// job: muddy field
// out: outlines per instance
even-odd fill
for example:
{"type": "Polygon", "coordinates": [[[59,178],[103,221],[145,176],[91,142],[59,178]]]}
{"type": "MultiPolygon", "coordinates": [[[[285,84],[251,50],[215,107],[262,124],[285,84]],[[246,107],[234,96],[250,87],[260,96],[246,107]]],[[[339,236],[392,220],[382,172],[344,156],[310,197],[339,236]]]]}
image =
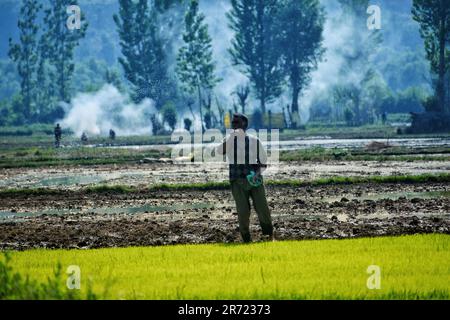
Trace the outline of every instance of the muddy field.
{"type": "MultiPolygon", "coordinates": [[[[57,195],[31,196],[17,194],[12,197],[3,196],[0,200],[0,249],[56,248],[93,248],[123,246],[140,246],[185,243],[231,243],[240,241],[237,225],[237,219],[232,198],[228,190],[205,191],[149,191],[126,194],[88,194],[82,191],[66,190],[57,195]]],[[[340,186],[294,187],[267,187],[267,194],[278,239],[322,239],[438,232],[450,234],[450,185],[443,183],[424,183],[420,184],[361,184],[340,186]]],[[[254,241],[260,240],[260,231],[254,211],[251,225],[254,241]]]]}
{"type": "MultiPolygon", "coordinates": [[[[63,166],[48,168],[27,168],[5,169],[0,170],[0,189],[11,188],[25,188],[46,187],[75,190],[90,185],[101,184],[145,187],[152,184],[165,183],[192,183],[218,181],[223,181],[227,179],[228,172],[225,164],[197,164],[183,163],[179,164],[163,163],[142,163],[135,164],[84,166],[63,166]]],[[[399,161],[357,161],[293,162],[282,162],[271,166],[271,170],[265,173],[266,179],[276,180],[297,179],[309,181],[313,179],[340,176],[399,175],[418,175],[426,173],[438,174],[450,172],[450,161],[415,161],[411,162],[399,161]]]]}

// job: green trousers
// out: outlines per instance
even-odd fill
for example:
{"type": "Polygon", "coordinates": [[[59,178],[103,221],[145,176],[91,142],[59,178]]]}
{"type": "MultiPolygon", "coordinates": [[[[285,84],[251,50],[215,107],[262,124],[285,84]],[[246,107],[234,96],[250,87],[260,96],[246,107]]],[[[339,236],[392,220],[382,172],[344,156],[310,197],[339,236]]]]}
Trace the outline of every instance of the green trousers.
{"type": "Polygon", "coordinates": [[[251,210],[250,203],[250,198],[252,198],[253,205],[257,214],[263,234],[266,235],[272,236],[273,232],[273,228],[270,211],[267,203],[264,185],[257,187],[252,187],[246,179],[231,180],[231,186],[232,194],[236,204],[237,209],[240,233],[244,242],[251,242],[251,237],[249,228],[250,222],[250,214],[251,210]]]}

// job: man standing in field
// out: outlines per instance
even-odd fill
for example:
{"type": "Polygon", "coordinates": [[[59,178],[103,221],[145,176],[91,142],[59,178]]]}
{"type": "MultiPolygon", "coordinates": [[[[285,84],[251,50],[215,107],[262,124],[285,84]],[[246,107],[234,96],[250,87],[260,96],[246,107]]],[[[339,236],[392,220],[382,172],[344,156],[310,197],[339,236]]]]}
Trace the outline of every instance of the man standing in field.
{"type": "Polygon", "coordinates": [[[59,123],[57,123],[56,127],[54,129],[55,143],[55,147],[58,148],[60,147],[60,145],[62,134],[62,130],[59,123]]]}
{"type": "Polygon", "coordinates": [[[262,172],[267,166],[267,155],[259,139],[246,133],[248,126],[248,119],[244,114],[235,113],[231,124],[233,131],[216,150],[220,154],[226,154],[229,164],[229,176],[232,194],[235,201],[238,214],[239,227],[240,233],[244,242],[251,242],[251,237],[249,228],[250,222],[250,198],[252,198],[253,204],[258,217],[264,238],[273,240],[273,228],[270,211],[267,203],[264,186],[262,182],[262,172]]]}

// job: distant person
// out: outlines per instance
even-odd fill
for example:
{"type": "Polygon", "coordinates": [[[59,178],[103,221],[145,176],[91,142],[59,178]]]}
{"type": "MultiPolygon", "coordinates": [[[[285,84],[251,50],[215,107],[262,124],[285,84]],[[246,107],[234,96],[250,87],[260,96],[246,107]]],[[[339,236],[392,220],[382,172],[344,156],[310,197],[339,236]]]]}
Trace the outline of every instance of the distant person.
{"type": "Polygon", "coordinates": [[[55,143],[55,147],[58,148],[60,147],[60,145],[62,134],[62,130],[59,123],[57,123],[56,127],[54,129],[55,143]]]}
{"type": "Polygon", "coordinates": [[[88,141],[88,137],[86,133],[87,132],[83,132],[81,136],[81,140],[83,143],[87,143],[88,141]]]}
{"type": "Polygon", "coordinates": [[[229,176],[232,194],[235,201],[238,215],[239,227],[240,232],[243,242],[251,242],[251,236],[249,228],[250,224],[250,198],[252,199],[253,205],[258,216],[263,235],[267,238],[273,240],[273,228],[270,210],[267,203],[264,185],[262,179],[262,172],[267,166],[267,155],[259,139],[246,133],[248,126],[248,118],[244,115],[239,113],[235,113],[232,119],[231,126],[234,132],[218,146],[216,150],[218,154],[226,154],[229,163],[229,176]]]}
{"type": "Polygon", "coordinates": [[[112,129],[110,129],[109,134],[110,140],[115,140],[116,136],[116,134],[114,130],[112,129]]]}

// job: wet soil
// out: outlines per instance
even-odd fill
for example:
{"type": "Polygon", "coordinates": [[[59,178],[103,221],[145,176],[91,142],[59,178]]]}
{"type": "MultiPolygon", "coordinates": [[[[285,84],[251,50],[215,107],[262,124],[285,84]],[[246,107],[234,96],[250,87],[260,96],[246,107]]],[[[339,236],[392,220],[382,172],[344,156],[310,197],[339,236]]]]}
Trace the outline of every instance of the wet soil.
{"type": "MultiPolygon", "coordinates": [[[[103,193],[91,194],[82,191],[62,190],[60,194],[37,196],[18,194],[11,197],[1,196],[0,201],[0,249],[61,248],[92,248],[161,245],[187,243],[231,243],[240,242],[235,206],[229,190],[199,191],[145,191],[128,194],[103,193]]],[[[321,239],[425,233],[450,233],[450,185],[443,183],[423,183],[419,184],[364,184],[333,186],[267,187],[267,194],[277,239],[281,240],[298,239],[321,239]]],[[[262,240],[256,214],[252,211],[251,226],[254,241],[262,240]]]]}
{"type": "MultiPolygon", "coordinates": [[[[161,183],[197,183],[226,180],[228,173],[226,164],[210,163],[193,164],[189,163],[144,163],[140,164],[103,165],[91,166],[61,166],[50,168],[26,168],[4,169],[0,170],[0,189],[17,188],[27,188],[46,187],[73,190],[96,184],[125,185],[140,187],[161,183]]],[[[426,173],[437,174],[450,172],[450,161],[416,161],[412,162],[398,161],[341,161],[311,162],[282,162],[271,165],[269,170],[265,172],[266,179],[276,180],[297,179],[308,181],[320,178],[339,176],[401,175],[418,175],[426,173]]]]}

